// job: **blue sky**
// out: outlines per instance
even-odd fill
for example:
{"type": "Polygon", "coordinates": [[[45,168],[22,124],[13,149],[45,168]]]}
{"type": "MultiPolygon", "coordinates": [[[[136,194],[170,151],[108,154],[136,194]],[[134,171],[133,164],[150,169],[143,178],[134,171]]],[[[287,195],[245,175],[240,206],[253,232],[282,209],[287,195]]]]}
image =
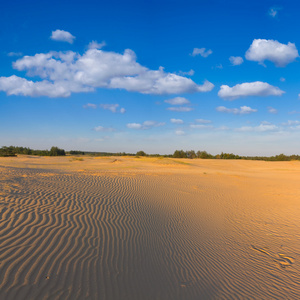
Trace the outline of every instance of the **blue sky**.
{"type": "Polygon", "coordinates": [[[300,96],[299,73],[300,22],[298,15],[300,4],[296,1],[88,1],[63,1],[27,1],[1,2],[0,35],[1,48],[0,55],[0,146],[8,145],[25,146],[37,149],[48,149],[54,145],[69,150],[132,152],[143,150],[148,153],[172,153],[177,149],[205,150],[211,153],[230,152],[242,155],[300,154],[300,96]]]}

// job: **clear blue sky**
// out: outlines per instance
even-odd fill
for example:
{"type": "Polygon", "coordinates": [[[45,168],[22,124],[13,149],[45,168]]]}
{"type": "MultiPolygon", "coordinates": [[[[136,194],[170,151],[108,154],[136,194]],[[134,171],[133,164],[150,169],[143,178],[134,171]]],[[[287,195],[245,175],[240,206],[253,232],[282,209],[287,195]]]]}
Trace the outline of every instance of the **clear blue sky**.
{"type": "Polygon", "coordinates": [[[0,60],[0,146],[8,145],[23,146],[39,149],[48,149],[53,145],[69,150],[132,152],[143,150],[148,153],[173,153],[175,149],[192,150],[205,150],[213,154],[227,152],[244,155],[300,154],[300,67],[299,63],[300,39],[300,3],[296,1],[165,1],[86,1],[1,1],[0,38],[1,45],[0,60]]]}

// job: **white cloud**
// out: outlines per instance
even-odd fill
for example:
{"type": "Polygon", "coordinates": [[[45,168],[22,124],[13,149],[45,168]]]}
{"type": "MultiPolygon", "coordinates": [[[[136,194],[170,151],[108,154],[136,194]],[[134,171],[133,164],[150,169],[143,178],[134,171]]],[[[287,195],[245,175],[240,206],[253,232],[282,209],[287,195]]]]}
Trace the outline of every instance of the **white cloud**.
{"type": "Polygon", "coordinates": [[[254,82],[238,84],[232,87],[230,87],[227,85],[222,85],[219,90],[218,95],[219,97],[227,99],[232,100],[236,99],[240,97],[253,96],[280,96],[285,92],[281,90],[277,87],[271,85],[265,82],[255,81],[257,82],[254,82]]]}
{"type": "Polygon", "coordinates": [[[277,129],[279,128],[275,125],[268,122],[267,123],[261,122],[262,123],[258,126],[253,126],[255,127],[250,126],[246,126],[236,129],[236,131],[245,132],[263,132],[279,130],[277,129]]]}
{"type": "Polygon", "coordinates": [[[179,71],[178,74],[183,76],[188,75],[188,76],[192,76],[196,73],[195,72],[192,68],[191,70],[186,72],[182,71],[179,71]]]}
{"type": "Polygon", "coordinates": [[[96,109],[97,107],[97,105],[96,104],[88,103],[85,105],[83,105],[83,108],[89,108],[96,109]]]}
{"type": "Polygon", "coordinates": [[[177,130],[176,129],[175,134],[180,136],[185,135],[185,132],[182,130],[177,130]]]}
{"type": "Polygon", "coordinates": [[[127,111],[126,110],[125,108],[120,108],[120,113],[123,114],[127,111]]]}
{"type": "Polygon", "coordinates": [[[172,118],[171,120],[170,118],[171,123],[178,124],[182,124],[185,122],[183,120],[179,119],[172,118]]]}
{"type": "Polygon", "coordinates": [[[277,114],[278,112],[278,110],[272,107],[269,107],[267,108],[269,113],[273,114],[277,114]]]}
{"type": "Polygon", "coordinates": [[[71,44],[72,44],[75,38],[72,34],[66,31],[57,29],[58,30],[52,31],[51,39],[57,41],[62,41],[67,42],[71,44]]]}
{"type": "Polygon", "coordinates": [[[242,106],[239,108],[227,108],[223,106],[220,106],[216,108],[217,111],[222,112],[236,114],[241,114],[239,115],[254,113],[252,112],[257,112],[257,109],[253,109],[247,106],[242,106]]]}
{"type": "Polygon", "coordinates": [[[168,103],[172,105],[180,105],[189,104],[190,102],[189,100],[183,97],[177,97],[167,100],[163,101],[167,103],[168,103]]]}
{"type": "Polygon", "coordinates": [[[190,55],[194,56],[201,55],[201,56],[206,58],[207,57],[212,54],[212,50],[208,49],[207,51],[206,48],[194,48],[192,54],[190,55]]]}
{"type": "Polygon", "coordinates": [[[105,110],[109,110],[114,113],[116,113],[119,106],[119,104],[100,104],[100,107],[104,109],[105,110]]]}
{"type": "Polygon", "coordinates": [[[188,112],[193,110],[194,109],[190,107],[186,107],[183,106],[179,107],[171,107],[167,108],[167,110],[179,112],[188,112]]]}
{"type": "Polygon", "coordinates": [[[214,127],[211,125],[197,124],[192,124],[191,123],[190,128],[195,129],[210,129],[214,127]]]}
{"type": "Polygon", "coordinates": [[[94,127],[93,130],[99,132],[111,132],[115,131],[115,129],[111,127],[96,126],[98,127],[94,127]]]}
{"type": "Polygon", "coordinates": [[[127,128],[132,129],[142,129],[143,125],[139,123],[129,123],[125,126],[127,126],[127,128]]]}
{"type": "Polygon", "coordinates": [[[89,43],[88,48],[91,49],[100,49],[104,47],[105,45],[106,47],[106,43],[107,42],[103,41],[100,43],[97,42],[97,41],[93,41],[89,43]]]}
{"type": "Polygon", "coordinates": [[[280,80],[281,82],[285,82],[286,80],[284,77],[280,77],[280,80]]]}
{"type": "Polygon", "coordinates": [[[71,51],[65,52],[56,52],[42,53],[31,56],[25,56],[13,63],[13,67],[19,71],[27,71],[26,76],[37,76],[44,80],[35,82],[14,75],[9,77],[0,77],[0,90],[4,91],[9,95],[43,96],[54,97],[68,97],[71,93],[86,92],[94,91],[97,88],[120,89],[147,94],[174,94],[198,92],[206,92],[212,90],[214,85],[206,80],[203,85],[198,85],[189,78],[170,73],[165,72],[161,66],[158,70],[150,70],[136,62],[136,57],[134,52],[128,49],[122,54],[100,50],[94,48],[88,50],[82,55],[71,51]]]}
{"type": "Polygon", "coordinates": [[[272,17],[273,18],[277,17],[278,13],[278,11],[282,8],[276,7],[271,7],[268,11],[268,15],[272,17]]]}
{"type": "Polygon", "coordinates": [[[239,56],[230,56],[229,59],[231,63],[233,66],[240,65],[244,62],[243,58],[239,56]]]}
{"type": "Polygon", "coordinates": [[[150,121],[146,121],[142,123],[129,123],[125,126],[130,129],[140,129],[145,130],[150,129],[154,127],[158,127],[163,126],[166,124],[163,122],[150,121]]]}
{"type": "Polygon", "coordinates": [[[247,60],[256,61],[263,64],[265,60],[269,60],[273,62],[277,67],[283,67],[292,62],[299,56],[298,51],[294,43],[283,44],[275,40],[258,39],[254,39],[250,47],[246,52],[245,56],[247,60]]]}
{"type": "Polygon", "coordinates": [[[300,123],[300,121],[296,120],[288,120],[287,122],[283,123],[282,124],[282,125],[287,126],[299,125],[300,123]]]}
{"type": "Polygon", "coordinates": [[[204,124],[208,124],[212,122],[211,120],[199,119],[194,120],[198,123],[204,124]]]}
{"type": "Polygon", "coordinates": [[[9,52],[7,55],[10,57],[18,56],[22,56],[24,54],[21,52],[9,52]]]}

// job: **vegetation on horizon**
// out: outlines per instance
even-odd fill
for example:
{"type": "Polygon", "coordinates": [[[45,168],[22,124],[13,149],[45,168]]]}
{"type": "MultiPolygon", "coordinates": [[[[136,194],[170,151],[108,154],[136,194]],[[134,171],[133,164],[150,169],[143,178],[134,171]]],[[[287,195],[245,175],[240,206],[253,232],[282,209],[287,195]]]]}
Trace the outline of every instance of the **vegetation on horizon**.
{"type": "Polygon", "coordinates": [[[213,155],[205,151],[200,151],[200,150],[196,152],[193,150],[186,151],[182,150],[177,150],[172,154],[165,155],[155,154],[148,154],[141,150],[135,154],[131,153],[120,152],[116,153],[110,152],[92,152],[84,151],[72,150],[66,153],[64,149],[62,149],[53,146],[50,150],[35,150],[28,148],[24,147],[20,147],[10,146],[9,147],[3,146],[0,150],[0,156],[4,157],[15,156],[18,154],[32,155],[43,156],[63,156],[67,154],[74,155],[106,156],[134,156],[138,157],[142,156],[153,157],[168,157],[177,158],[200,159],[236,159],[253,160],[276,161],[283,161],[300,160],[300,155],[289,155],[281,154],[274,156],[266,157],[268,156],[242,156],[236,155],[232,153],[225,153],[221,152],[221,154],[213,155]]]}
{"type": "Polygon", "coordinates": [[[1,148],[0,149],[0,156],[16,156],[16,154],[32,155],[41,156],[63,156],[66,154],[64,150],[54,146],[49,150],[34,150],[30,148],[24,147],[19,147],[11,146],[7,147],[5,146],[1,148]]]}

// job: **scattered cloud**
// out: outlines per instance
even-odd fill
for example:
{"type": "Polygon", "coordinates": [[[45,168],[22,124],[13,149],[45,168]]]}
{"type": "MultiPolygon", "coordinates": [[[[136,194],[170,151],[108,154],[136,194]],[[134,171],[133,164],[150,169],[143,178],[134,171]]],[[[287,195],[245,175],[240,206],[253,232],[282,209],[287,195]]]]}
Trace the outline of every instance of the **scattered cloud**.
{"type": "Polygon", "coordinates": [[[177,130],[176,129],[175,134],[179,136],[185,135],[185,132],[182,130],[177,130]]]}
{"type": "Polygon", "coordinates": [[[281,77],[280,80],[281,82],[285,82],[287,80],[283,77],[281,77]]]}
{"type": "Polygon", "coordinates": [[[205,58],[212,54],[212,50],[208,49],[207,51],[206,48],[194,48],[192,53],[191,56],[196,57],[194,56],[200,55],[205,58]]]}
{"type": "Polygon", "coordinates": [[[262,123],[258,126],[244,126],[240,128],[237,128],[236,131],[245,132],[261,132],[274,131],[280,129],[277,126],[268,122],[260,122],[262,123]]]}
{"type": "Polygon", "coordinates": [[[140,129],[145,130],[150,129],[154,127],[158,127],[163,126],[166,124],[163,122],[150,121],[146,121],[142,123],[129,123],[125,126],[130,129],[140,129]]]}
{"type": "Polygon", "coordinates": [[[214,67],[212,68],[219,69],[223,69],[223,65],[222,64],[218,64],[214,67]]]}
{"type": "Polygon", "coordinates": [[[57,29],[58,30],[52,31],[51,39],[57,41],[62,41],[67,42],[71,44],[72,44],[75,38],[72,34],[66,31],[57,29]]]}
{"type": "Polygon", "coordinates": [[[196,73],[195,72],[192,68],[191,70],[187,72],[181,71],[178,72],[179,75],[184,76],[189,75],[187,76],[192,76],[196,73]]]}
{"type": "Polygon", "coordinates": [[[180,105],[189,104],[190,102],[189,100],[183,97],[177,97],[167,100],[163,101],[165,102],[172,105],[180,105]]]}
{"type": "Polygon", "coordinates": [[[287,126],[289,126],[300,125],[300,121],[298,120],[288,120],[287,122],[283,123],[282,124],[282,125],[287,126]]]}
{"type": "Polygon", "coordinates": [[[97,107],[97,105],[96,104],[88,103],[85,105],[83,105],[83,108],[89,108],[96,109],[97,107]]]}
{"type": "Polygon", "coordinates": [[[239,56],[230,56],[229,59],[231,63],[233,66],[240,65],[244,62],[243,58],[239,56]]]}
{"type": "Polygon", "coordinates": [[[168,107],[167,110],[179,112],[188,112],[193,110],[194,109],[190,107],[186,107],[182,106],[180,107],[168,107]]]}
{"type": "Polygon", "coordinates": [[[88,48],[91,49],[101,49],[106,46],[106,42],[104,41],[103,41],[100,43],[97,42],[97,41],[93,41],[89,43],[88,48]]]}
{"type": "Polygon", "coordinates": [[[238,115],[250,114],[251,113],[257,112],[257,109],[253,109],[250,107],[246,106],[242,106],[239,108],[227,108],[223,106],[220,106],[215,109],[219,112],[221,112],[230,113],[238,115]]]}
{"type": "Polygon", "coordinates": [[[211,120],[199,119],[194,120],[198,123],[203,124],[208,124],[213,122],[211,120]]]}
{"type": "Polygon", "coordinates": [[[294,61],[299,56],[298,51],[294,43],[283,44],[275,40],[258,39],[254,39],[250,47],[247,51],[245,55],[246,59],[252,61],[256,61],[263,65],[265,60],[271,61],[278,67],[284,67],[288,64],[294,61]]]}
{"type": "Polygon", "coordinates": [[[267,108],[269,113],[273,114],[277,114],[278,112],[278,110],[272,107],[269,107],[267,108]]]}
{"type": "Polygon", "coordinates": [[[111,111],[113,113],[118,113],[116,112],[125,113],[126,110],[124,108],[120,108],[119,110],[119,104],[100,104],[100,106],[102,109],[111,111]]]}
{"type": "Polygon", "coordinates": [[[210,129],[214,127],[211,125],[197,124],[192,124],[191,123],[190,128],[195,129],[210,129]]]}
{"type": "Polygon", "coordinates": [[[7,77],[0,77],[0,91],[4,91],[9,95],[21,95],[35,97],[41,96],[54,97],[69,97],[71,93],[88,92],[93,92],[96,88],[119,89],[124,89],[128,91],[146,94],[174,94],[200,92],[207,92],[212,90],[214,85],[205,79],[204,85],[199,85],[190,79],[173,73],[168,73],[161,67],[157,70],[150,70],[137,62],[135,53],[129,49],[125,50],[123,54],[105,51],[93,48],[88,50],[82,55],[71,51],[42,53],[31,56],[24,56],[13,63],[13,67],[19,71],[27,71],[26,75],[30,77],[41,77],[41,81],[33,81],[14,75],[7,77]]]}
{"type": "Polygon", "coordinates": [[[111,127],[96,126],[98,127],[94,127],[93,130],[99,132],[111,132],[115,131],[115,129],[111,127]]]}
{"type": "Polygon", "coordinates": [[[278,13],[281,8],[277,7],[271,7],[268,11],[268,15],[272,17],[273,18],[277,17],[278,15],[278,13]]]}
{"type": "Polygon", "coordinates": [[[171,120],[170,118],[171,123],[176,124],[182,124],[185,122],[183,120],[179,119],[172,118],[171,120]]]}
{"type": "Polygon", "coordinates": [[[265,82],[255,81],[257,82],[254,82],[238,84],[232,87],[230,87],[227,85],[222,85],[218,93],[218,96],[222,98],[232,100],[236,99],[240,97],[255,96],[280,96],[285,92],[281,90],[277,87],[271,85],[265,82]]]}
{"type": "Polygon", "coordinates": [[[7,55],[10,57],[21,56],[24,54],[21,52],[9,52],[7,55]]]}

